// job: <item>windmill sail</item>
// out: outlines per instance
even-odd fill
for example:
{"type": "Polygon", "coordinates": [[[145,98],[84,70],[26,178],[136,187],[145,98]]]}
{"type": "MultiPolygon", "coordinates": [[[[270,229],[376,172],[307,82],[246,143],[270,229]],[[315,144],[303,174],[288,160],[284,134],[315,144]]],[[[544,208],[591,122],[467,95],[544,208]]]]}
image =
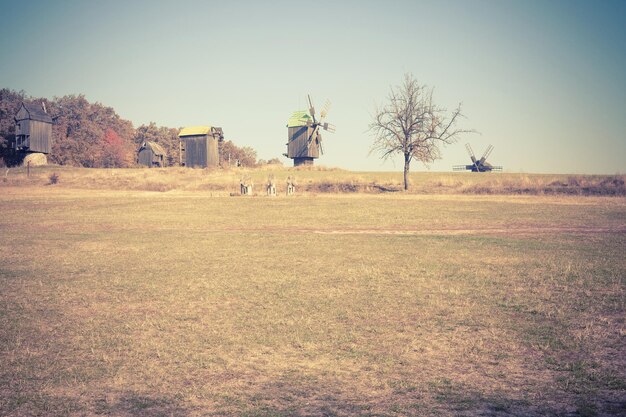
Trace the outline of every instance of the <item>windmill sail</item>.
{"type": "Polygon", "coordinates": [[[484,163],[488,156],[489,156],[493,149],[493,145],[490,144],[485,151],[483,155],[480,160],[480,163],[484,163]]]}

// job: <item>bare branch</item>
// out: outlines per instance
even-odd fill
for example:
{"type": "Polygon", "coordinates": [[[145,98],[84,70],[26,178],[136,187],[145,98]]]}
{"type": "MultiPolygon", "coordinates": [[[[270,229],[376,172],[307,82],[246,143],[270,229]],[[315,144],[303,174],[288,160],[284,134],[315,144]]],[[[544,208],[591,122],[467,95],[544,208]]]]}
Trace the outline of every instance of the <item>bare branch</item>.
{"type": "Polygon", "coordinates": [[[415,159],[426,164],[441,158],[441,146],[454,143],[460,135],[467,133],[475,133],[474,131],[457,127],[458,119],[464,117],[461,111],[461,103],[449,115],[446,109],[435,105],[433,101],[433,93],[434,89],[418,83],[411,74],[405,74],[402,84],[391,88],[385,106],[376,109],[373,122],[369,126],[369,130],[375,138],[369,153],[379,153],[382,159],[387,159],[396,154],[403,154],[405,163],[405,189],[408,189],[408,174],[411,161],[415,159]]]}

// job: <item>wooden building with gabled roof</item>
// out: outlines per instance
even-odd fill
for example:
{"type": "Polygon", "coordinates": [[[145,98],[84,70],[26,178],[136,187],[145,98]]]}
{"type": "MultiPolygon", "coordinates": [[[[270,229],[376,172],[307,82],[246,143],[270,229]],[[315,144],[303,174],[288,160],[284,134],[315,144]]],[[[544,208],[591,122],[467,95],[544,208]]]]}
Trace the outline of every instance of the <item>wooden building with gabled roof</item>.
{"type": "Polygon", "coordinates": [[[222,128],[218,127],[204,126],[192,126],[183,128],[178,135],[180,139],[180,162],[181,166],[194,167],[219,167],[219,151],[218,142],[223,141],[224,137],[222,128]]]}
{"type": "Polygon", "coordinates": [[[162,146],[155,142],[149,141],[144,141],[138,151],[138,155],[137,160],[138,164],[143,165],[149,167],[165,167],[165,162],[167,157],[166,152],[162,146]]]}
{"type": "Polygon", "coordinates": [[[15,150],[25,152],[34,152],[47,154],[51,153],[52,143],[52,128],[53,120],[46,110],[43,101],[40,105],[28,104],[23,102],[18,111],[15,117],[16,127],[14,147],[15,150]]]}

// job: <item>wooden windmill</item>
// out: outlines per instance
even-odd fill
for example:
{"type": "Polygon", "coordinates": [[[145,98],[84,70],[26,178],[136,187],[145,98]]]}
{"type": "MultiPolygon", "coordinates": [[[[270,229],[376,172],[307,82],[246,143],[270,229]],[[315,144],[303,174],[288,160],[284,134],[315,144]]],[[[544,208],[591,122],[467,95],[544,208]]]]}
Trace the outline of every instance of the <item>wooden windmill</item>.
{"type": "Polygon", "coordinates": [[[47,154],[51,153],[52,147],[52,126],[54,122],[52,117],[47,112],[44,101],[39,105],[31,104],[23,102],[20,107],[14,119],[16,123],[14,149],[21,152],[28,153],[40,153],[47,154]]]}
{"type": "Polygon", "coordinates": [[[489,145],[480,159],[476,158],[472,149],[469,143],[465,145],[468,153],[472,162],[472,165],[461,165],[453,166],[453,170],[457,171],[461,171],[468,170],[474,172],[481,172],[502,171],[502,166],[494,166],[487,162],[486,160],[493,150],[493,145],[489,145]]]}
{"type": "Polygon", "coordinates": [[[313,165],[314,159],[318,158],[323,153],[321,129],[331,132],[335,131],[335,126],[323,121],[328,113],[330,106],[330,101],[327,101],[320,114],[320,119],[316,120],[316,113],[310,97],[308,95],[309,107],[309,111],[297,111],[292,114],[287,124],[288,132],[288,151],[285,156],[294,160],[294,166],[305,165],[313,165]]]}

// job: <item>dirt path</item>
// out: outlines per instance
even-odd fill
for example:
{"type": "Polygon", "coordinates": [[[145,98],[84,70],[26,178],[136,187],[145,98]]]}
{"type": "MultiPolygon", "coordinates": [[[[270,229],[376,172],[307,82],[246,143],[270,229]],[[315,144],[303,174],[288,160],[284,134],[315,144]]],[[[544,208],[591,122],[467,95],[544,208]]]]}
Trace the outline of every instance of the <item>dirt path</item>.
{"type": "Polygon", "coordinates": [[[626,224],[615,227],[560,226],[549,226],[545,227],[537,226],[486,227],[478,228],[449,228],[445,227],[424,229],[415,227],[363,228],[327,228],[329,229],[275,227],[222,229],[219,231],[230,232],[246,232],[285,233],[308,233],[330,235],[475,235],[490,234],[497,235],[501,234],[516,235],[559,234],[565,233],[574,234],[583,234],[626,233],[626,224]]]}
{"type": "Polygon", "coordinates": [[[585,234],[610,233],[626,233],[626,225],[618,228],[596,227],[526,227],[492,228],[488,227],[482,228],[451,228],[429,229],[357,229],[351,230],[347,229],[341,230],[322,230],[314,231],[315,233],[324,234],[379,234],[383,235],[387,234],[394,235],[466,235],[489,234],[531,235],[540,234],[576,233],[585,234]]]}

